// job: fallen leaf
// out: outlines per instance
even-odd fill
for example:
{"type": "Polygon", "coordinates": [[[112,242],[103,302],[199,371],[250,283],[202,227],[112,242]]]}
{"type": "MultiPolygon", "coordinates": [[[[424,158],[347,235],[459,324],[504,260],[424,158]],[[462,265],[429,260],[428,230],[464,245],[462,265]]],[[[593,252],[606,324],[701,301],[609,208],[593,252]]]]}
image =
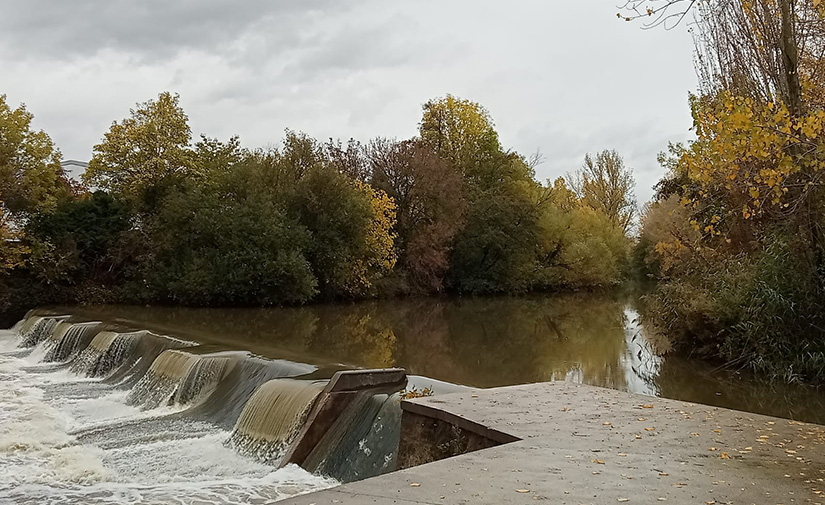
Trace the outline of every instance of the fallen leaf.
{"type": "Polygon", "coordinates": [[[636,420],[640,421],[646,421],[647,419],[643,417],[641,417],[636,420]]]}
{"type": "Polygon", "coordinates": [[[653,405],[643,404],[641,405],[640,405],[642,408],[651,409],[655,407],[653,405]]]}
{"type": "Polygon", "coordinates": [[[603,425],[605,426],[609,426],[612,424],[609,422],[604,422],[603,425]]]}
{"type": "Polygon", "coordinates": [[[617,501],[620,502],[627,502],[630,500],[627,498],[618,498],[617,501]]]}
{"type": "Polygon", "coordinates": [[[473,398],[478,398],[478,395],[474,394],[470,396],[473,398]]]}
{"type": "Polygon", "coordinates": [[[721,452],[721,459],[731,459],[730,457],[727,453],[723,452],[721,452]]]}
{"type": "Polygon", "coordinates": [[[646,427],[645,430],[650,432],[655,431],[655,428],[653,427],[646,427]]]}
{"type": "Polygon", "coordinates": [[[569,411],[569,407],[568,406],[564,406],[562,410],[565,412],[569,411]]]}
{"type": "Polygon", "coordinates": [[[521,493],[528,493],[531,492],[527,489],[516,489],[516,492],[521,493]]]}
{"type": "Polygon", "coordinates": [[[715,429],[712,431],[718,434],[722,433],[721,432],[721,430],[717,429],[715,429]]]}
{"type": "Polygon", "coordinates": [[[642,439],[642,436],[640,435],[636,435],[635,439],[636,437],[637,441],[638,439],[642,439]]]}
{"type": "Polygon", "coordinates": [[[711,447],[710,446],[709,451],[715,451],[718,449],[715,447],[711,447]]]}
{"type": "Polygon", "coordinates": [[[420,487],[420,483],[412,483],[411,482],[410,487],[420,487]]]}
{"type": "Polygon", "coordinates": [[[622,457],[626,457],[628,455],[625,453],[618,453],[618,456],[622,457]]]}
{"type": "Polygon", "coordinates": [[[661,472],[660,474],[659,472],[659,476],[669,476],[669,474],[665,472],[661,472]]]}

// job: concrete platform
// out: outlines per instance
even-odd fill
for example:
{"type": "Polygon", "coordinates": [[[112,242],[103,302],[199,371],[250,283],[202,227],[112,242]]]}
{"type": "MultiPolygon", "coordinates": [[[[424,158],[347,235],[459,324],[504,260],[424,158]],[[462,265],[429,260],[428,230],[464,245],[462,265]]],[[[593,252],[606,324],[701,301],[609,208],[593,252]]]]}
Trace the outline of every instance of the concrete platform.
{"type": "Polygon", "coordinates": [[[599,505],[617,503],[642,504],[825,504],[825,427],[678,401],[634,395],[613,390],[559,382],[463,392],[402,402],[405,412],[465,429],[512,436],[520,440],[284,501],[288,505],[365,504],[525,504],[537,503],[599,505]]]}

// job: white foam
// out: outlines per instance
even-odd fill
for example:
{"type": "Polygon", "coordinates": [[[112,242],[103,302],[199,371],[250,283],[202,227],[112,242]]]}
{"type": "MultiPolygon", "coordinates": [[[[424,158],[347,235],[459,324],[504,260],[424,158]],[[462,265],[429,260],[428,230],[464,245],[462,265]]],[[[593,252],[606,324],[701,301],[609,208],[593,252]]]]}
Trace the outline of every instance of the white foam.
{"type": "Polygon", "coordinates": [[[230,434],[206,423],[168,422],[158,417],[181,411],[183,407],[163,407],[150,411],[142,411],[125,403],[128,391],[112,388],[95,379],[80,378],[64,368],[54,371],[45,366],[35,366],[37,355],[17,356],[17,336],[0,330],[0,485],[0,503],[77,504],[170,503],[234,504],[273,501],[336,485],[334,480],[313,475],[296,466],[277,469],[243,457],[223,444],[230,434]],[[115,443],[97,446],[73,435],[96,427],[102,439],[115,443]]]}

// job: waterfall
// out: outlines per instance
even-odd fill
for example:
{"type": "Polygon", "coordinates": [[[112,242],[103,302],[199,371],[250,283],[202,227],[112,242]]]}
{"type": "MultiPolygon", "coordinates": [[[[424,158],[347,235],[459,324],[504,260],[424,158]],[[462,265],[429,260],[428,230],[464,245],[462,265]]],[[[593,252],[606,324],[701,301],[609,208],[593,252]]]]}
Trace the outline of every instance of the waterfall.
{"type": "Polygon", "coordinates": [[[163,411],[86,427],[73,433],[80,444],[90,443],[104,450],[118,450],[146,443],[171,440],[178,436],[192,437],[194,433],[221,430],[232,434],[221,439],[222,447],[234,449],[238,454],[273,466],[285,457],[310,471],[347,481],[378,475],[394,468],[400,427],[400,407],[398,394],[388,394],[387,384],[397,385],[398,379],[383,383],[375,377],[394,370],[341,371],[332,381],[326,379],[338,369],[320,369],[314,365],[256,356],[247,351],[214,350],[214,345],[203,345],[116,324],[84,321],[77,316],[55,316],[32,312],[15,326],[21,355],[61,364],[37,368],[39,373],[67,368],[78,376],[101,379],[97,381],[74,381],[49,386],[49,396],[61,397],[62,391],[71,391],[73,401],[84,402],[113,387],[125,393],[99,399],[102,405],[117,401],[146,410],[175,405],[184,407],[171,414],[163,411]],[[299,451],[302,459],[290,459],[299,451]]]}
{"type": "Polygon", "coordinates": [[[189,415],[196,418],[207,420],[229,430],[233,429],[245,404],[259,386],[273,379],[302,376],[315,372],[317,368],[311,365],[283,360],[271,360],[249,355],[225,377],[211,395],[202,402],[188,411],[189,415]]]}
{"type": "Polygon", "coordinates": [[[97,322],[76,323],[60,322],[50,336],[45,342],[49,350],[45,357],[44,361],[52,362],[57,361],[64,361],[72,357],[76,353],[83,351],[90,343],[100,329],[101,323],[97,322]]]}
{"type": "Polygon", "coordinates": [[[21,335],[20,347],[33,347],[51,336],[52,332],[59,323],[69,316],[46,317],[34,316],[27,319],[20,327],[20,337],[21,335]]]}
{"type": "Polygon", "coordinates": [[[176,349],[163,351],[154,361],[148,370],[132,389],[127,400],[131,405],[138,405],[145,409],[150,409],[165,405],[191,403],[211,392],[220,381],[238,361],[238,353],[223,353],[199,355],[176,349]]]}
{"type": "Polygon", "coordinates": [[[326,384],[324,381],[319,382],[284,379],[276,379],[265,383],[258,388],[243,408],[229,442],[240,452],[264,462],[274,463],[282,456],[298,432],[315,399],[326,384]]]}
{"type": "Polygon", "coordinates": [[[121,360],[103,382],[122,387],[131,387],[141,380],[159,355],[170,349],[178,349],[195,346],[195,344],[170,337],[158,335],[148,332],[138,332],[134,337],[130,337],[133,341],[127,345],[123,352],[121,360]]]}
{"type": "Polygon", "coordinates": [[[140,338],[147,332],[118,333],[111,331],[101,331],[94,338],[86,349],[82,351],[72,364],[71,369],[74,373],[88,377],[102,377],[106,376],[127,359],[129,353],[140,338]]]}

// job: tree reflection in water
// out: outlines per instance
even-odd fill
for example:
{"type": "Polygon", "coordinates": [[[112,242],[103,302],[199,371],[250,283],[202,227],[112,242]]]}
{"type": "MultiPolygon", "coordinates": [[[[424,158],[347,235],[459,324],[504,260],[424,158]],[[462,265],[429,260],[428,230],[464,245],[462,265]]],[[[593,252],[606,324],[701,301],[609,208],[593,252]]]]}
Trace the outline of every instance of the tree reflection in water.
{"type": "Polygon", "coordinates": [[[825,401],[821,392],[800,386],[770,386],[748,375],[717,369],[704,362],[670,355],[658,356],[668,348],[665,340],[649,331],[639,318],[632,302],[618,296],[590,293],[565,295],[498,298],[435,298],[373,301],[354,304],[316,305],[301,307],[248,309],[102,306],[66,309],[76,314],[157,331],[222,347],[246,349],[262,355],[331,366],[386,367],[405,367],[409,373],[476,387],[491,387],[552,380],[564,380],[811,421],[825,422],[825,401]]]}

